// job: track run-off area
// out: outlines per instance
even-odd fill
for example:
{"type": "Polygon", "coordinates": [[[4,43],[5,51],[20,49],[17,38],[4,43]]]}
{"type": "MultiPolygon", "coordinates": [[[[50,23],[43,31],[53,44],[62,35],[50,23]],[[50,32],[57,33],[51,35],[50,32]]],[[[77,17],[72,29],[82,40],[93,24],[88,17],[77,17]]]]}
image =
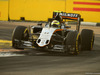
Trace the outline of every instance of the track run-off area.
{"type": "MultiPolygon", "coordinates": [[[[92,26],[81,26],[81,30],[80,31],[83,29],[90,29],[94,30],[95,35],[95,39],[94,46],[92,51],[84,51],[80,52],[80,54],[76,56],[74,55],[64,55],[63,53],[55,52],[42,51],[34,50],[30,48],[30,49],[21,50],[17,49],[14,49],[11,47],[12,45],[11,39],[13,30],[15,27],[20,25],[29,27],[31,25],[37,25],[37,23],[31,22],[2,22],[4,21],[0,22],[0,75],[100,75],[100,27],[92,26]]],[[[71,29],[76,29],[76,27],[75,25],[71,25],[71,29]]],[[[45,24],[44,22],[43,25],[45,24]]]]}

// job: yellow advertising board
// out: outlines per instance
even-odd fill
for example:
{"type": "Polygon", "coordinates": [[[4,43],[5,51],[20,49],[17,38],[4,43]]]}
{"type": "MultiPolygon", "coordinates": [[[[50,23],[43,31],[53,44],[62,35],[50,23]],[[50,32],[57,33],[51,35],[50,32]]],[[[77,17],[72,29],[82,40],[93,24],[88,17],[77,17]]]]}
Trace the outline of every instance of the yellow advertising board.
{"type": "Polygon", "coordinates": [[[70,13],[76,13],[81,14],[81,15],[85,22],[100,22],[99,16],[100,18],[100,1],[98,0],[0,0],[0,20],[8,20],[8,16],[10,19],[11,20],[19,20],[23,18],[23,19],[31,21],[47,21],[48,18],[52,18],[53,11],[62,11],[70,13]]]}
{"type": "Polygon", "coordinates": [[[66,11],[65,10],[65,0],[10,0],[10,19],[13,20],[20,20],[21,17],[24,17],[25,19],[25,20],[40,21],[47,21],[47,19],[52,17],[52,14],[54,10],[66,11]]]}
{"type": "Polygon", "coordinates": [[[0,0],[0,20],[2,20],[7,21],[8,19],[8,0],[0,0]]]}
{"type": "Polygon", "coordinates": [[[100,1],[96,0],[67,0],[66,3],[66,12],[74,13],[78,13],[81,14],[81,15],[85,22],[100,22],[100,1]]]}

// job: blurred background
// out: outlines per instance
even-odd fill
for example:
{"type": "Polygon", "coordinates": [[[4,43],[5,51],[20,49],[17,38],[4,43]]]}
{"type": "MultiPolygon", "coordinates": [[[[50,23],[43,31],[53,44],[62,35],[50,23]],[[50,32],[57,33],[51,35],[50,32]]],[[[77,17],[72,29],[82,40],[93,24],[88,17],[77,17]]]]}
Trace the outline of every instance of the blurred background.
{"type": "Polygon", "coordinates": [[[57,11],[61,11],[69,13],[77,13],[81,15],[81,16],[84,20],[84,22],[93,22],[100,23],[100,18],[99,20],[100,14],[100,0],[0,0],[0,20],[3,21],[13,20],[17,20],[21,21],[19,20],[32,21],[46,21],[49,19],[47,18],[52,18],[52,14],[53,14],[52,12],[56,10],[57,11]]]}

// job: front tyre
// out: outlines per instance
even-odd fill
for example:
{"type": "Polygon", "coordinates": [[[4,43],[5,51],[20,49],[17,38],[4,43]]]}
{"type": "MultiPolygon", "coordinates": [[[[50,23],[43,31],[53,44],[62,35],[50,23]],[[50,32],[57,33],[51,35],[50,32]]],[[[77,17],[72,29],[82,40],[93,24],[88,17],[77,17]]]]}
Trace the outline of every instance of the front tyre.
{"type": "Polygon", "coordinates": [[[71,54],[75,54],[75,55],[79,54],[80,48],[80,34],[76,31],[72,31],[68,33],[65,40],[65,49],[66,53],[71,54]]]}
{"type": "Polygon", "coordinates": [[[22,43],[21,41],[23,40],[24,41],[28,41],[29,37],[29,33],[27,27],[23,26],[17,26],[14,30],[12,36],[12,47],[18,49],[21,47],[22,43]]]}

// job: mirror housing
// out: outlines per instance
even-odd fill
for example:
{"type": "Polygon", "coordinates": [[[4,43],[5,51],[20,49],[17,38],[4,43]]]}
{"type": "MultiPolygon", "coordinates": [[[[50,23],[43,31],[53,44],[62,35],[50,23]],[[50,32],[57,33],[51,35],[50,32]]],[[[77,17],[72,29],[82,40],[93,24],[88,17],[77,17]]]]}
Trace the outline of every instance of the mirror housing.
{"type": "Polygon", "coordinates": [[[42,26],[42,23],[39,23],[36,25],[41,26],[42,26]]]}

